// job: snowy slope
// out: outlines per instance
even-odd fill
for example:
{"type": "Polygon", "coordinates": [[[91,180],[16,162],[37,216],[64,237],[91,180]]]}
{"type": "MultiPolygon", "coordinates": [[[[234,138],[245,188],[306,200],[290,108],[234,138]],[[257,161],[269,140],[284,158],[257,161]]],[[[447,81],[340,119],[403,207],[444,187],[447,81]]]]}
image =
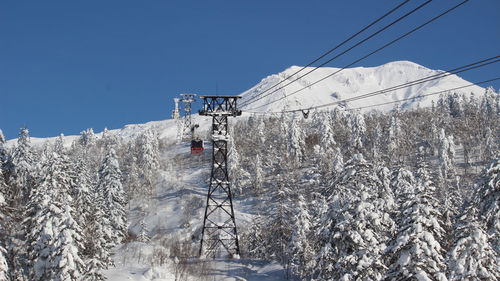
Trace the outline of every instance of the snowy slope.
{"type": "MultiPolygon", "coordinates": [[[[193,248],[197,251],[199,246],[199,239],[191,239],[200,234],[210,173],[211,157],[211,146],[207,145],[207,151],[201,156],[192,156],[189,152],[189,146],[186,142],[170,146],[161,152],[161,160],[163,168],[153,197],[146,202],[135,202],[130,204],[128,212],[129,228],[131,232],[137,234],[140,230],[140,224],[142,220],[147,224],[148,234],[151,238],[150,242],[145,243],[135,242],[119,246],[115,251],[114,262],[116,266],[106,271],[106,275],[110,281],[132,280],[138,281],[155,280],[175,280],[175,270],[176,266],[171,260],[164,264],[158,264],[158,252],[165,251],[169,258],[174,258],[165,245],[174,241],[193,248]]],[[[190,276],[186,280],[284,280],[283,269],[278,264],[262,261],[245,259],[235,260],[200,260],[195,255],[188,258],[191,268],[199,268],[203,262],[207,268],[205,276],[190,276]]],[[[251,198],[236,198],[233,202],[238,227],[247,225],[251,222],[253,214],[253,203],[251,198]]]]}
{"type": "MultiPolygon", "coordinates": [[[[242,98],[241,103],[243,104],[252,97],[282,81],[289,79],[266,93],[262,96],[267,96],[243,108],[243,110],[261,112],[280,111],[284,109],[290,110],[315,106],[354,97],[395,86],[411,81],[442,73],[442,70],[433,70],[409,61],[395,61],[376,67],[361,67],[345,69],[318,83],[292,95],[291,94],[339,70],[339,68],[322,67],[282,89],[272,92],[314,68],[309,67],[292,78],[288,77],[302,67],[293,66],[280,73],[267,77],[255,86],[241,94],[242,98]],[[266,104],[279,99],[280,100],[269,105],[266,104]]],[[[471,83],[455,75],[451,75],[444,78],[435,80],[376,96],[347,103],[348,108],[361,107],[403,99],[463,86],[471,83]]],[[[419,101],[409,101],[402,105],[406,108],[413,107],[420,103],[420,106],[430,106],[432,100],[436,100],[440,95],[425,97],[419,101]]],[[[483,94],[485,89],[478,86],[474,86],[456,91],[460,93],[468,93],[483,94]]],[[[391,110],[395,104],[375,107],[380,110],[391,110]]]]}

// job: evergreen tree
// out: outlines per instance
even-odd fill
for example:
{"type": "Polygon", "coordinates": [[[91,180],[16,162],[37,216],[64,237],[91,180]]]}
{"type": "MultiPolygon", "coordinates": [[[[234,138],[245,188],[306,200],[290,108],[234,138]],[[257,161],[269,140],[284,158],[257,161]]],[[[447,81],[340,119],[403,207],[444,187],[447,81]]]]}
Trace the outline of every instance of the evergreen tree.
{"type": "Polygon", "coordinates": [[[147,225],[144,219],[142,219],[140,223],[140,231],[138,237],[138,241],[143,242],[149,242],[150,240],[150,238],[147,232],[148,232],[147,225]]]}
{"type": "Polygon", "coordinates": [[[361,154],[355,154],[346,164],[344,171],[340,177],[330,198],[330,203],[327,221],[323,223],[326,229],[318,231],[330,237],[320,251],[319,272],[320,277],[325,280],[379,280],[382,276],[385,267],[380,261],[386,238],[386,228],[392,228],[392,221],[385,210],[378,209],[377,201],[381,196],[381,184],[374,171],[371,164],[367,162],[361,154]]]}
{"type": "Polygon", "coordinates": [[[232,134],[230,134],[228,144],[229,148],[228,155],[228,170],[229,176],[231,183],[232,190],[234,190],[233,194],[240,194],[242,190],[241,191],[240,179],[242,174],[242,170],[240,166],[240,156],[233,139],[232,134]]]}
{"type": "Polygon", "coordinates": [[[292,228],[291,230],[290,255],[292,272],[301,278],[305,279],[311,271],[314,254],[309,239],[309,232],[311,228],[311,224],[312,220],[309,213],[305,200],[300,194],[297,199],[297,205],[291,218],[291,224],[292,228]]]}
{"type": "Polygon", "coordinates": [[[415,193],[415,180],[411,172],[404,168],[398,168],[393,171],[390,184],[391,188],[396,196],[396,200],[399,207],[408,200],[412,198],[415,193]]]}
{"type": "Polygon", "coordinates": [[[5,147],[5,141],[6,143],[5,137],[2,130],[0,128],[0,169],[2,169],[7,161],[7,157],[8,155],[7,150],[5,147]]]}
{"type": "Polygon", "coordinates": [[[439,167],[441,171],[442,175],[445,180],[448,179],[451,174],[453,174],[454,168],[454,163],[453,158],[454,160],[455,152],[454,145],[451,138],[446,136],[444,129],[441,130],[439,137],[439,150],[438,154],[439,158],[439,167]]]}
{"type": "Polygon", "coordinates": [[[266,256],[266,240],[264,234],[265,228],[263,230],[264,218],[257,213],[253,219],[251,224],[247,231],[243,233],[240,240],[242,245],[246,245],[244,252],[245,252],[247,257],[260,259],[264,259],[266,256]]]}
{"type": "Polygon", "coordinates": [[[107,269],[112,263],[110,256],[110,249],[114,246],[111,228],[111,224],[107,216],[105,216],[102,196],[96,188],[92,193],[93,195],[93,203],[90,209],[91,215],[86,226],[84,245],[86,259],[86,267],[83,280],[96,281],[105,280],[102,270],[107,269]]]}
{"type": "Polygon", "coordinates": [[[402,210],[397,221],[398,229],[396,236],[394,237],[386,251],[388,256],[388,260],[387,264],[389,268],[384,280],[404,280],[408,279],[427,280],[447,280],[445,274],[445,267],[442,247],[441,242],[444,232],[440,222],[441,215],[438,208],[438,204],[434,197],[435,188],[430,179],[426,162],[419,162],[417,172],[415,193],[406,201],[401,206],[402,210]]]}
{"type": "Polygon", "coordinates": [[[79,143],[83,146],[85,146],[87,147],[95,145],[96,141],[96,137],[94,133],[92,128],[90,128],[85,130],[80,133],[79,143]]]}
{"type": "Polygon", "coordinates": [[[121,182],[121,173],[114,149],[110,148],[103,162],[99,171],[99,175],[98,192],[102,199],[102,206],[104,213],[110,224],[108,229],[103,231],[111,233],[111,237],[112,241],[115,245],[120,243],[127,233],[127,220],[125,214],[125,206],[126,204],[124,191],[121,182]]]}
{"type": "Polygon", "coordinates": [[[291,225],[289,224],[290,212],[291,214],[290,205],[290,186],[278,176],[276,183],[276,192],[273,197],[273,203],[271,207],[269,218],[265,227],[267,229],[266,236],[266,258],[276,260],[284,267],[286,277],[288,277],[290,266],[290,252],[288,247],[291,235],[291,225]]]}
{"type": "Polygon", "coordinates": [[[253,184],[254,190],[256,193],[256,194],[260,194],[262,192],[264,177],[264,173],[262,167],[262,163],[260,159],[260,155],[258,153],[255,157],[254,168],[255,173],[254,180],[253,184]]]}
{"type": "Polygon", "coordinates": [[[387,151],[391,162],[396,163],[400,163],[402,159],[400,159],[401,139],[401,126],[400,122],[396,113],[391,116],[388,133],[387,138],[387,151]]]}
{"type": "Polygon", "coordinates": [[[34,180],[32,176],[34,168],[34,157],[30,143],[29,132],[27,128],[22,128],[20,131],[16,147],[12,153],[7,164],[8,174],[9,176],[8,181],[11,191],[7,195],[12,201],[15,207],[24,203],[29,195],[33,180],[34,180]]]}
{"type": "MultiPolygon", "coordinates": [[[[61,219],[60,232],[55,234],[57,235],[56,240],[53,246],[53,253],[51,256],[51,266],[52,276],[51,280],[60,281],[73,280],[71,281],[81,280],[85,269],[85,265],[81,257],[82,253],[81,252],[82,247],[81,242],[81,228],[73,218],[73,210],[69,204],[65,204],[61,213],[61,219]]],[[[70,196],[66,197],[70,200],[70,196]]]]}
{"type": "Polygon", "coordinates": [[[363,145],[364,135],[366,131],[366,126],[363,115],[359,113],[356,113],[351,115],[350,121],[351,137],[351,141],[354,153],[358,153],[363,152],[363,145]]]}
{"type": "Polygon", "coordinates": [[[476,206],[477,204],[479,207],[479,217],[485,224],[486,229],[491,238],[491,244],[493,245],[497,255],[500,255],[500,155],[498,154],[485,171],[483,176],[481,185],[478,193],[476,206]]]}
{"type": "Polygon", "coordinates": [[[141,188],[142,186],[140,174],[141,174],[139,167],[137,164],[137,158],[131,154],[130,160],[126,162],[128,163],[126,172],[124,172],[125,184],[123,185],[127,188],[126,190],[129,200],[136,197],[141,197],[141,188]]]}
{"type": "Polygon", "coordinates": [[[0,166],[0,280],[9,280],[9,269],[6,256],[7,256],[7,252],[5,248],[6,236],[6,224],[5,226],[6,214],[4,213],[4,209],[7,204],[3,195],[7,189],[6,182],[5,184],[3,173],[0,166]]]}
{"type": "Polygon", "coordinates": [[[142,135],[138,137],[138,167],[140,167],[142,182],[142,188],[144,188],[141,192],[144,198],[150,198],[153,194],[153,189],[156,182],[157,172],[160,167],[159,162],[159,144],[158,137],[150,130],[146,130],[142,135]]]}
{"type": "Polygon", "coordinates": [[[290,151],[293,158],[292,158],[297,164],[301,163],[304,159],[305,149],[305,138],[301,124],[299,121],[299,118],[295,117],[292,120],[292,124],[290,125],[289,144],[290,151]]]}
{"type": "Polygon", "coordinates": [[[27,231],[28,258],[31,262],[30,269],[30,280],[77,280],[82,270],[83,264],[80,258],[79,243],[80,228],[73,219],[74,214],[71,207],[72,199],[70,195],[71,178],[68,172],[70,168],[69,162],[65,156],[54,152],[45,162],[42,168],[44,176],[30,194],[27,212],[25,216],[24,225],[27,231]],[[64,272],[71,272],[72,279],[64,272]]]}
{"type": "Polygon", "coordinates": [[[465,210],[455,228],[454,235],[455,237],[453,246],[449,254],[449,274],[450,280],[496,280],[500,279],[500,275],[499,266],[497,261],[497,257],[488,240],[488,236],[481,225],[476,218],[478,210],[473,206],[469,206],[465,210]]]}
{"type": "Polygon", "coordinates": [[[339,147],[338,147],[334,150],[332,160],[332,165],[334,176],[334,178],[341,174],[344,168],[344,162],[342,153],[339,147]]]}

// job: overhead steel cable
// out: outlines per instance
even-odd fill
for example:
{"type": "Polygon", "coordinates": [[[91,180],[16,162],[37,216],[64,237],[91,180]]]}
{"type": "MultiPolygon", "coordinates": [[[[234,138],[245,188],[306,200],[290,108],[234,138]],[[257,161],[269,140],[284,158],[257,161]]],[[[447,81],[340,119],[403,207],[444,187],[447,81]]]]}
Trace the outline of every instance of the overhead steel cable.
{"type": "MultiPolygon", "coordinates": [[[[379,22],[409,2],[411,0],[406,0],[393,8],[389,11],[357,32],[320,56],[287,77],[283,80],[279,82],[260,93],[257,95],[261,95],[276,87],[290,78],[297,74],[301,72],[308,67],[319,61],[348,42],[353,39],[360,34],[379,22]]],[[[244,102],[248,102],[258,96],[255,96],[244,102]]]]}
{"type": "Polygon", "coordinates": [[[416,96],[399,100],[382,103],[353,108],[349,108],[345,110],[357,110],[367,108],[380,106],[390,104],[397,103],[410,100],[413,100],[428,96],[440,94],[465,88],[483,84],[495,81],[500,80],[500,77],[496,77],[491,79],[473,83],[463,86],[449,89],[437,92],[429,93],[416,96]]]}
{"type": "MultiPolygon", "coordinates": [[[[410,100],[415,100],[420,98],[444,93],[457,90],[462,89],[487,83],[500,80],[500,77],[490,79],[486,80],[472,83],[462,86],[431,93],[419,95],[413,97],[402,99],[381,103],[352,108],[347,108],[344,110],[349,111],[358,110],[368,108],[397,103],[410,100]]],[[[248,112],[248,113],[265,115],[272,114],[292,113],[307,110],[306,108],[301,110],[296,110],[277,112],[248,112]]]]}
{"type": "Polygon", "coordinates": [[[272,104],[285,98],[293,95],[303,90],[319,83],[334,75],[347,68],[361,61],[382,50],[400,40],[415,32],[438,19],[454,10],[464,4],[471,0],[465,0],[460,3],[456,5],[442,13],[436,16],[422,24],[391,41],[385,44],[377,49],[366,55],[362,57],[334,72],[318,80],[307,86],[295,91],[291,93],[287,96],[284,96],[268,103],[250,109],[248,110],[253,110],[272,104]]]}
{"type": "Polygon", "coordinates": [[[375,91],[357,96],[336,101],[329,103],[299,109],[276,112],[269,112],[272,113],[280,113],[284,112],[287,113],[294,112],[305,111],[327,107],[338,104],[349,102],[387,93],[389,92],[406,88],[427,82],[435,80],[441,79],[448,76],[482,67],[495,63],[500,62],[500,55],[499,55],[461,66],[453,69],[429,76],[397,85],[387,88],[375,91]]]}
{"type": "MultiPolygon", "coordinates": [[[[389,92],[406,88],[427,82],[444,78],[451,75],[455,75],[455,74],[474,69],[492,64],[500,61],[500,59],[495,60],[491,61],[477,65],[456,71],[447,73],[448,72],[441,73],[441,75],[433,75],[436,77],[432,77],[432,76],[413,81],[410,83],[406,83],[399,86],[395,86],[391,88],[370,93],[354,97],[343,100],[343,102],[349,102],[374,96],[387,93],[389,92]]],[[[498,58],[499,56],[495,57],[498,58]]]]}
{"type": "MultiPolygon", "coordinates": [[[[250,100],[243,102],[241,106],[252,104],[252,103],[270,95],[280,90],[297,81],[315,71],[321,67],[329,63],[364,43],[392,26],[414,13],[422,8],[426,5],[433,1],[432,0],[428,0],[415,8],[378,30],[359,42],[340,53],[325,62],[294,79],[288,82],[284,85],[272,91],[267,94],[261,95],[268,90],[258,94],[254,99],[250,101],[250,100]]],[[[289,76],[292,77],[293,75],[289,76]]]]}

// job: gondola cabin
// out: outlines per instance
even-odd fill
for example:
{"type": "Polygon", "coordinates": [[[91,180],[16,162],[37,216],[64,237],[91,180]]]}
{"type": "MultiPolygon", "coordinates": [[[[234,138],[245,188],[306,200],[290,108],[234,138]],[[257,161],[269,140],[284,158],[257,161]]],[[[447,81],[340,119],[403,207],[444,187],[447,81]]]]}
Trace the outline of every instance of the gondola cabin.
{"type": "Polygon", "coordinates": [[[203,153],[204,149],[204,147],[203,140],[195,139],[191,141],[191,154],[194,155],[200,155],[203,153]]]}

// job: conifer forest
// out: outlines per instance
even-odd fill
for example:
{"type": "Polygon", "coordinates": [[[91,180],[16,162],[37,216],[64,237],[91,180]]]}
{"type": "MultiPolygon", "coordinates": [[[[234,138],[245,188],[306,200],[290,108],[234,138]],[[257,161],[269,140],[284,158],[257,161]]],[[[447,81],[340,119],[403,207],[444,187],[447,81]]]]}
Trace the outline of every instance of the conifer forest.
{"type": "MultiPolygon", "coordinates": [[[[484,95],[443,94],[429,107],[405,108],[404,103],[389,111],[358,111],[340,106],[328,111],[312,111],[306,119],[302,113],[250,114],[231,120],[228,163],[233,197],[250,206],[251,215],[236,217],[242,260],[260,260],[279,264],[282,280],[500,280],[500,95],[489,88],[484,95]]],[[[182,198],[183,207],[157,219],[172,222],[180,234],[175,236],[170,228],[153,227],[145,213],[157,214],[152,199],[167,200],[158,194],[159,189],[174,190],[175,182],[180,183],[179,171],[199,166],[208,171],[210,147],[196,161],[187,153],[171,156],[169,148],[176,145],[175,139],[164,138],[153,128],[143,130],[132,137],[124,137],[107,130],[97,135],[89,128],[69,144],[63,135],[41,145],[33,145],[27,128],[21,128],[17,140],[8,143],[0,133],[0,280],[108,280],[107,272],[131,260],[140,260],[168,270],[176,280],[212,280],[204,263],[194,262],[200,239],[200,216],[206,195],[179,188],[172,196],[182,198]]]]}

